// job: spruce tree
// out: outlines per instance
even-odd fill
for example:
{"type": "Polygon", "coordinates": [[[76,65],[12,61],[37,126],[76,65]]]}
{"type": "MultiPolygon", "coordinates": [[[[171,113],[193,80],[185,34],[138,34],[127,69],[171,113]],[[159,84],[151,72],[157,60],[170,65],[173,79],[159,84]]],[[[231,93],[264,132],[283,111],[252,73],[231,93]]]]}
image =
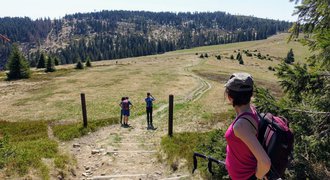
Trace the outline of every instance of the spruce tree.
{"type": "Polygon", "coordinates": [[[285,59],[285,63],[290,64],[292,64],[294,61],[294,56],[292,48],[291,48],[287,54],[287,57],[285,59]]]}
{"type": "Polygon", "coordinates": [[[87,57],[86,64],[85,62],[86,67],[91,67],[92,65],[91,66],[91,61],[89,57],[87,57]]]}
{"type": "Polygon", "coordinates": [[[7,69],[10,71],[6,74],[8,80],[13,80],[18,79],[29,78],[31,73],[30,69],[29,64],[22,54],[19,50],[17,46],[18,45],[14,45],[10,56],[7,65],[7,69]]]}
{"type": "Polygon", "coordinates": [[[47,62],[45,72],[52,72],[56,71],[55,66],[53,59],[54,58],[49,57],[47,60],[47,62]]]}
{"type": "Polygon", "coordinates": [[[59,63],[59,60],[56,56],[54,59],[54,63],[56,67],[57,66],[61,63],[59,63]]]}
{"type": "Polygon", "coordinates": [[[41,68],[45,68],[46,66],[46,57],[44,53],[42,53],[40,57],[37,65],[37,69],[41,68]]]}
{"type": "Polygon", "coordinates": [[[80,61],[82,60],[78,60],[76,65],[75,69],[84,69],[84,66],[82,62],[80,61]]]}
{"type": "Polygon", "coordinates": [[[231,54],[230,59],[233,60],[234,58],[233,54],[232,56],[231,54]]]}
{"type": "Polygon", "coordinates": [[[240,60],[241,54],[239,51],[236,57],[236,60],[240,60]]]}
{"type": "Polygon", "coordinates": [[[262,59],[262,56],[260,52],[257,54],[258,59],[262,59]]]}
{"type": "Polygon", "coordinates": [[[245,65],[244,64],[244,62],[242,56],[239,56],[239,60],[238,58],[239,64],[245,65]]]}

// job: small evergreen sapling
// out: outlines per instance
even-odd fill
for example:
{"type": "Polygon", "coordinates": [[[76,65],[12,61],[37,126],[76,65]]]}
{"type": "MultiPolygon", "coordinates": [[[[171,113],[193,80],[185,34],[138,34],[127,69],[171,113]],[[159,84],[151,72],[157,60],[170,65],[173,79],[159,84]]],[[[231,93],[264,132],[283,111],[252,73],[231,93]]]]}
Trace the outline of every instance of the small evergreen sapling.
{"type": "Polygon", "coordinates": [[[87,57],[86,64],[85,62],[86,67],[91,67],[92,66],[91,61],[89,57],[87,57]]]}
{"type": "Polygon", "coordinates": [[[45,72],[52,72],[56,71],[54,62],[53,58],[49,57],[47,60],[47,62],[45,72]]]}
{"type": "Polygon", "coordinates": [[[45,68],[46,66],[46,56],[43,52],[40,57],[37,65],[37,69],[41,68],[45,68]]]}
{"type": "Polygon", "coordinates": [[[54,59],[54,63],[56,67],[57,66],[61,63],[59,63],[59,60],[56,56],[54,59]]]}
{"type": "Polygon", "coordinates": [[[78,59],[75,69],[84,69],[84,67],[83,63],[79,60],[78,59]]]}

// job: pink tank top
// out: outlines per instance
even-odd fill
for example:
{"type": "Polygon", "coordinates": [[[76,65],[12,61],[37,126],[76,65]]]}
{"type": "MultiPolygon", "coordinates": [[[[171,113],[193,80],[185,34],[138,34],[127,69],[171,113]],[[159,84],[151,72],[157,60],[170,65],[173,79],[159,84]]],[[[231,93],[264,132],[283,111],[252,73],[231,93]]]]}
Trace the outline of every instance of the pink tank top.
{"type": "Polygon", "coordinates": [[[247,112],[245,112],[237,116],[233,123],[230,125],[225,134],[226,142],[227,140],[226,155],[226,168],[228,172],[231,179],[236,180],[236,179],[241,180],[245,180],[249,178],[256,173],[257,161],[256,159],[250,150],[247,146],[242,140],[235,136],[233,128],[233,124],[242,116],[247,115],[251,116],[256,121],[258,125],[259,123],[258,118],[254,108],[250,108],[253,109],[253,113],[247,112]]]}

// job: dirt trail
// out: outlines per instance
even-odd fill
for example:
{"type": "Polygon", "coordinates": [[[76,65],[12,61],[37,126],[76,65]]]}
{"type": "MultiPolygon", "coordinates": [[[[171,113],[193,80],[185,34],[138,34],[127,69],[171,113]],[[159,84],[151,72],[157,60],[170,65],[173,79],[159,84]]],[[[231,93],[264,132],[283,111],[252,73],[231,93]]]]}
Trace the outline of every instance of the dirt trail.
{"type": "MultiPolygon", "coordinates": [[[[75,140],[66,143],[62,143],[60,148],[74,155],[77,160],[77,168],[75,174],[77,179],[191,179],[191,173],[184,168],[179,168],[185,166],[184,162],[178,164],[178,170],[174,171],[166,163],[161,161],[162,157],[160,147],[161,138],[167,134],[167,122],[160,122],[159,117],[167,115],[165,110],[169,107],[166,103],[154,111],[154,125],[159,128],[156,130],[146,130],[146,116],[142,115],[134,119],[129,120],[130,128],[122,128],[120,124],[102,128],[96,132],[75,140]]],[[[205,80],[189,71],[189,67],[185,67],[185,72],[200,81],[200,85],[185,97],[183,101],[194,101],[211,88],[211,85],[205,80]]]]}

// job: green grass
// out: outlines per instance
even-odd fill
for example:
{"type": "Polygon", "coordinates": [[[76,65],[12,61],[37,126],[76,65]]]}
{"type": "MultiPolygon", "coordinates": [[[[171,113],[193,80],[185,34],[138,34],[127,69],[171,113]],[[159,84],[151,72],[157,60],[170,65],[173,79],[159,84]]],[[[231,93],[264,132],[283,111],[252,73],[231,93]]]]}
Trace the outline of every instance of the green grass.
{"type": "Polygon", "coordinates": [[[42,163],[42,158],[53,158],[57,155],[58,151],[58,146],[57,142],[48,138],[47,131],[47,122],[42,121],[28,122],[10,122],[0,121],[0,134],[4,136],[0,140],[0,155],[1,159],[0,164],[1,167],[6,167],[6,173],[11,175],[13,174],[17,174],[21,176],[26,174],[31,168],[39,170],[37,171],[43,179],[48,179],[49,173],[48,167],[42,163]]]}
{"type": "Polygon", "coordinates": [[[30,97],[17,100],[15,103],[12,104],[15,106],[23,106],[33,101],[40,102],[44,102],[46,98],[48,98],[54,95],[53,89],[55,89],[55,86],[53,85],[48,85],[47,88],[40,88],[32,91],[30,92],[36,95],[30,97]]]}
{"type": "Polygon", "coordinates": [[[54,162],[56,168],[64,169],[67,164],[69,164],[69,162],[70,158],[66,155],[57,155],[56,157],[55,155],[54,162]]]}
{"type": "Polygon", "coordinates": [[[101,127],[119,123],[118,120],[120,119],[116,118],[108,118],[106,119],[102,119],[98,120],[88,121],[88,125],[87,128],[84,128],[82,122],[80,123],[62,124],[54,125],[53,128],[54,136],[63,141],[67,141],[71,140],[75,138],[78,138],[89,133],[89,132],[93,132],[97,130],[101,127]]]}
{"type": "MultiPolygon", "coordinates": [[[[182,158],[186,159],[190,170],[193,168],[193,153],[196,152],[204,154],[212,157],[216,159],[223,160],[225,159],[225,151],[226,143],[224,137],[224,132],[221,130],[214,130],[205,133],[191,132],[178,133],[171,137],[166,136],[162,138],[161,142],[161,146],[164,151],[167,155],[167,162],[171,166],[173,170],[176,170],[179,160],[182,158]]],[[[198,159],[198,168],[201,172],[203,177],[207,179],[211,179],[216,177],[223,177],[228,176],[224,167],[220,167],[214,164],[213,169],[215,173],[214,177],[210,176],[212,175],[207,172],[207,161],[202,159],[198,159]]]]}
{"type": "Polygon", "coordinates": [[[121,142],[122,138],[120,135],[116,134],[113,139],[113,142],[116,143],[117,143],[121,142]]]}
{"type": "Polygon", "coordinates": [[[205,112],[202,114],[202,119],[203,117],[204,122],[207,122],[211,124],[216,124],[218,122],[223,122],[227,123],[231,120],[235,118],[235,113],[233,109],[231,109],[226,112],[215,113],[205,112]]]}
{"type": "Polygon", "coordinates": [[[49,73],[45,73],[43,69],[41,70],[37,70],[32,72],[31,78],[27,79],[30,81],[38,81],[51,80],[57,77],[60,77],[68,75],[70,73],[74,72],[76,71],[72,68],[73,69],[58,69],[54,72],[49,73]]]}

